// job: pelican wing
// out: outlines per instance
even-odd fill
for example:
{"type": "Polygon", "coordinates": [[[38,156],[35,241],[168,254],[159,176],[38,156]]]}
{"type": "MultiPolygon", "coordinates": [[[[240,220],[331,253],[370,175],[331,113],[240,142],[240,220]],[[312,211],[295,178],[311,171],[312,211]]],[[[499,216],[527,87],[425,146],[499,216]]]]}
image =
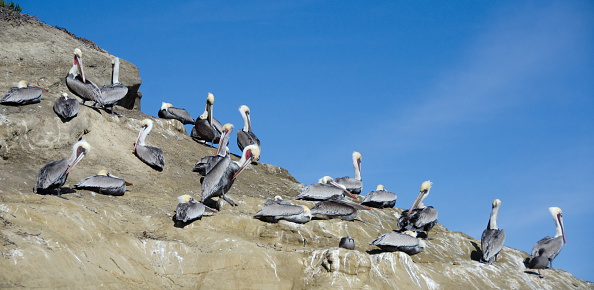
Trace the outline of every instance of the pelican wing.
{"type": "Polygon", "coordinates": [[[8,90],[4,96],[0,101],[0,103],[7,103],[18,104],[22,105],[27,104],[36,103],[41,101],[42,89],[34,87],[27,87],[23,88],[13,87],[8,90]]]}
{"type": "Polygon", "coordinates": [[[434,208],[432,206],[428,206],[418,212],[418,217],[414,222],[414,226],[418,228],[422,227],[427,224],[431,223],[437,220],[438,215],[438,211],[434,208]]]}
{"type": "Polygon", "coordinates": [[[545,255],[549,260],[553,260],[560,252],[563,245],[563,240],[562,236],[556,237],[550,238],[552,237],[547,236],[536,243],[532,251],[532,258],[541,255],[545,255]]]}
{"type": "Polygon", "coordinates": [[[68,167],[68,163],[67,159],[63,159],[58,161],[51,161],[41,168],[38,174],[36,179],[35,192],[37,192],[37,189],[47,189],[55,185],[61,186],[65,182],[66,178],[66,174],[65,173],[68,167]]]}
{"type": "Polygon", "coordinates": [[[125,181],[122,179],[108,176],[100,175],[96,175],[94,176],[88,177],[82,180],[75,184],[75,187],[83,188],[87,187],[106,188],[117,188],[125,185],[125,181]]]}
{"type": "Polygon", "coordinates": [[[501,229],[502,230],[496,229],[487,229],[483,231],[481,240],[482,260],[484,262],[491,263],[495,261],[497,255],[502,249],[504,244],[505,238],[505,231],[501,229]]]}
{"type": "Polygon", "coordinates": [[[386,202],[393,201],[397,199],[397,195],[391,192],[385,191],[386,190],[382,190],[378,191],[373,191],[367,194],[362,203],[369,202],[386,202]]]}
{"type": "Polygon", "coordinates": [[[257,216],[287,216],[301,214],[303,213],[303,207],[294,205],[272,204],[266,206],[254,215],[257,216]]]}
{"type": "Polygon", "coordinates": [[[163,151],[159,148],[148,146],[138,146],[136,150],[136,154],[141,160],[147,164],[160,170],[164,169],[165,161],[163,151]]]}
{"type": "Polygon", "coordinates": [[[171,116],[171,117],[180,121],[184,124],[193,124],[195,121],[188,112],[184,109],[175,108],[171,107],[172,108],[167,108],[166,110],[171,116]]]}
{"type": "Polygon", "coordinates": [[[340,177],[342,178],[337,178],[336,177],[335,182],[343,186],[353,193],[358,194],[360,195],[363,184],[363,182],[354,178],[348,177],[340,177]]]}
{"type": "Polygon", "coordinates": [[[208,198],[218,196],[225,193],[226,187],[230,187],[229,183],[232,183],[231,179],[232,175],[232,170],[229,170],[229,168],[233,163],[230,158],[224,158],[214,166],[210,172],[204,177],[202,184],[202,203],[208,198]]]}
{"type": "Polygon", "coordinates": [[[55,101],[53,108],[54,112],[60,117],[65,119],[74,117],[78,112],[80,108],[80,104],[79,103],[76,99],[72,98],[65,99],[61,97],[55,101]]]}
{"type": "Polygon", "coordinates": [[[70,74],[66,78],[66,82],[67,86],[71,92],[79,97],[85,101],[92,101],[101,102],[101,92],[98,86],[87,79],[85,83],[82,82],[82,78],[78,75],[74,76],[70,74]]]}
{"type": "Polygon", "coordinates": [[[237,145],[242,152],[244,148],[250,145],[256,144],[256,145],[260,146],[260,141],[252,131],[248,132],[241,130],[240,129],[237,133],[237,145]]]}
{"type": "Polygon", "coordinates": [[[117,102],[125,97],[128,91],[127,87],[120,83],[114,83],[116,84],[111,84],[100,87],[102,102],[105,105],[113,105],[117,103],[117,102]]]}
{"type": "Polygon", "coordinates": [[[390,232],[379,237],[370,244],[373,245],[381,245],[399,247],[410,247],[419,245],[419,240],[416,238],[405,234],[394,232],[390,232]]]}
{"type": "Polygon", "coordinates": [[[334,201],[320,201],[311,209],[311,213],[314,214],[334,216],[346,216],[351,215],[357,212],[357,209],[349,205],[342,203],[334,201]]]}

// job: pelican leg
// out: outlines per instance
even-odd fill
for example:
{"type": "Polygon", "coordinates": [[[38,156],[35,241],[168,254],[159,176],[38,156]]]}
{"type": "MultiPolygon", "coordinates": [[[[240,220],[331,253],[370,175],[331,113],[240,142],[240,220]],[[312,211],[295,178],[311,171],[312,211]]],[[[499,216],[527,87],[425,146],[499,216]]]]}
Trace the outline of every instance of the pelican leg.
{"type": "Polygon", "coordinates": [[[227,202],[233,206],[237,206],[237,204],[233,202],[230,198],[227,197],[223,194],[220,196],[227,202]]]}
{"type": "Polygon", "coordinates": [[[61,193],[61,188],[59,188],[55,191],[57,192],[56,196],[59,198],[61,198],[67,200],[68,200],[68,199],[62,196],[61,193]]]}

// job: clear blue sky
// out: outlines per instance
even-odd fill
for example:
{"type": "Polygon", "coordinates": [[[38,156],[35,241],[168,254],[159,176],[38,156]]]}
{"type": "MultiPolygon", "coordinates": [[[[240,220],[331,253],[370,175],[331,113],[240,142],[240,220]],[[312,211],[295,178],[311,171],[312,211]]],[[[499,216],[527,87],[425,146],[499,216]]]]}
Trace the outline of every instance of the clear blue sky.
{"type": "MultiPolygon", "coordinates": [[[[237,108],[243,104],[251,107],[254,130],[262,142],[262,161],[286,168],[302,183],[309,184],[324,176],[352,176],[351,153],[359,150],[363,156],[364,193],[380,184],[399,195],[397,207],[409,208],[423,180],[431,179],[435,184],[425,203],[439,209],[439,220],[451,230],[465,232],[478,239],[488,220],[492,199],[502,199],[499,226],[507,231],[506,245],[529,252],[537,240],[556,231],[547,207],[558,206],[563,209],[568,243],[554,262],[555,267],[570,271],[579,278],[594,281],[593,260],[594,144],[594,1],[263,1],[142,1],[71,1],[16,1],[30,14],[51,25],[64,27],[78,36],[88,38],[111,53],[138,65],[143,80],[142,112],[156,116],[162,100],[188,110],[195,117],[203,112],[207,92],[215,94],[214,116],[223,123],[243,124],[237,108]]],[[[239,152],[233,140],[231,151],[239,152]]],[[[65,75],[70,65],[65,63],[65,75]]]]}

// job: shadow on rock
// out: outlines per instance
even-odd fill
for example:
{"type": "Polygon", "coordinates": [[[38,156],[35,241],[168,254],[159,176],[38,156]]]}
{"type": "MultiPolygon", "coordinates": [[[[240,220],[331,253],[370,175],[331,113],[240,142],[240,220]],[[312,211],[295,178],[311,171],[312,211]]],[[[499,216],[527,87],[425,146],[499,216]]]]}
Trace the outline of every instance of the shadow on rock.
{"type": "Polygon", "coordinates": [[[476,242],[472,241],[470,243],[472,244],[475,249],[471,252],[470,257],[470,259],[476,261],[480,262],[482,257],[482,251],[476,242]]]}

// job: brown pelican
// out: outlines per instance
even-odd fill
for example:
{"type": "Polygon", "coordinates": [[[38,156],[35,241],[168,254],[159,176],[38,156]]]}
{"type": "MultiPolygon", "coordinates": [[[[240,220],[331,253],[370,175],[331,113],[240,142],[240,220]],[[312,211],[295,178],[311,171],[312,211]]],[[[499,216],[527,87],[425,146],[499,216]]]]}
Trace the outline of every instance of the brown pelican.
{"type": "Polygon", "coordinates": [[[191,221],[195,219],[199,219],[203,216],[206,211],[211,212],[216,214],[217,210],[211,208],[196,200],[190,195],[182,195],[177,198],[178,202],[175,218],[176,221],[185,223],[191,221]]]}
{"type": "Polygon", "coordinates": [[[349,192],[349,191],[340,185],[335,182],[330,176],[325,176],[319,180],[317,184],[308,185],[297,197],[297,199],[302,199],[306,200],[319,201],[327,200],[334,197],[342,197],[346,194],[355,199],[359,198],[358,197],[349,192]]]}
{"type": "Polygon", "coordinates": [[[391,192],[386,191],[383,185],[377,185],[376,191],[372,191],[367,194],[361,204],[372,207],[379,208],[390,208],[394,207],[396,203],[397,195],[391,192]]]}
{"type": "Polygon", "coordinates": [[[72,154],[70,158],[57,161],[51,161],[41,168],[37,176],[34,191],[36,193],[46,193],[56,188],[58,196],[61,194],[60,189],[65,183],[69,173],[80,160],[87,154],[90,149],[90,145],[85,140],[81,140],[72,146],[72,154]]]}
{"type": "Polygon", "coordinates": [[[206,142],[215,143],[219,142],[222,127],[219,121],[213,118],[213,113],[214,95],[211,93],[209,93],[207,99],[206,105],[204,113],[197,118],[195,122],[191,133],[191,137],[200,142],[206,142]]]}
{"type": "Polygon", "coordinates": [[[369,245],[374,245],[385,251],[400,251],[405,253],[409,255],[413,255],[422,252],[426,246],[425,242],[417,238],[416,237],[416,232],[406,231],[404,233],[392,232],[382,235],[375,240],[369,245]]]}
{"type": "Polygon", "coordinates": [[[408,230],[417,232],[422,231],[426,231],[426,238],[428,238],[428,234],[429,232],[437,222],[438,211],[431,206],[424,206],[423,201],[428,195],[432,185],[430,181],[423,182],[418,196],[409,210],[403,211],[399,219],[399,226],[401,231],[408,230]]]}
{"type": "Polygon", "coordinates": [[[347,236],[340,239],[339,246],[341,248],[349,249],[350,250],[354,250],[355,248],[355,243],[354,239],[351,236],[347,236]]]}
{"type": "Polygon", "coordinates": [[[68,120],[74,118],[77,114],[79,110],[80,106],[78,101],[74,98],[70,98],[67,93],[62,93],[62,96],[57,99],[54,103],[53,109],[56,114],[63,120],[68,120]]]}
{"type": "Polygon", "coordinates": [[[74,56],[73,65],[70,70],[66,78],[66,84],[68,88],[72,93],[81,98],[83,105],[86,101],[90,101],[103,105],[101,102],[102,98],[101,95],[101,91],[98,86],[89,80],[85,77],[83,65],[82,60],[82,53],[80,49],[76,48],[74,51],[74,56]]]}
{"type": "Polygon", "coordinates": [[[240,150],[243,151],[243,148],[249,145],[255,144],[261,146],[260,141],[252,131],[250,114],[250,110],[248,106],[243,105],[239,107],[239,111],[242,116],[244,122],[244,126],[242,130],[238,131],[237,136],[237,144],[240,150]]]}
{"type": "Polygon", "coordinates": [[[362,157],[359,152],[353,152],[352,157],[353,165],[355,174],[355,178],[347,177],[335,178],[335,182],[343,186],[353,194],[361,194],[363,184],[361,180],[361,163],[362,157]]]}
{"type": "Polygon", "coordinates": [[[205,176],[210,172],[218,162],[225,158],[230,158],[228,153],[227,146],[223,145],[228,143],[228,140],[231,135],[234,128],[232,124],[228,123],[222,127],[222,133],[216,153],[214,156],[208,156],[204,157],[198,162],[196,164],[193,170],[194,172],[198,172],[200,175],[205,176]],[[221,150],[223,146],[225,149],[221,150]]]}
{"type": "Polygon", "coordinates": [[[8,105],[25,105],[29,104],[38,103],[41,101],[42,91],[46,91],[48,90],[29,84],[26,80],[21,80],[17,85],[17,87],[13,87],[9,89],[0,101],[0,103],[8,105]]]}
{"type": "Polygon", "coordinates": [[[531,256],[528,261],[528,268],[535,269],[544,269],[549,263],[551,269],[553,269],[552,262],[560,252],[564,244],[566,244],[566,239],[564,230],[562,210],[558,207],[550,207],[549,210],[556,224],[556,234],[552,238],[548,236],[538,241],[533,248],[531,256]]]}
{"type": "Polygon", "coordinates": [[[135,152],[139,159],[153,168],[159,171],[163,170],[165,164],[165,160],[163,152],[160,148],[153,147],[145,145],[145,139],[153,127],[153,121],[149,119],[144,119],[141,123],[141,128],[137,140],[136,140],[133,152],[135,152]]]}
{"type": "Polygon", "coordinates": [[[487,228],[483,231],[481,239],[481,243],[482,255],[481,262],[491,264],[497,260],[497,256],[502,249],[504,244],[505,238],[505,231],[502,229],[498,229],[496,222],[498,216],[498,212],[501,205],[501,201],[499,199],[495,199],[492,204],[492,209],[489,221],[487,228]]]}
{"type": "Polygon", "coordinates": [[[350,201],[342,197],[334,197],[328,200],[317,202],[313,208],[311,209],[311,213],[319,218],[327,219],[338,218],[342,220],[351,221],[357,219],[358,210],[369,210],[370,208],[350,201]]]}
{"type": "Polygon", "coordinates": [[[204,178],[202,182],[202,202],[211,197],[220,197],[233,206],[238,206],[232,200],[225,196],[225,194],[231,187],[235,179],[245,168],[249,164],[254,160],[258,159],[261,151],[257,145],[251,145],[244,148],[241,159],[237,162],[233,161],[229,158],[225,158],[218,162],[214,167],[204,178]]]}
{"type": "Polygon", "coordinates": [[[269,200],[264,204],[264,208],[257,212],[254,217],[267,222],[275,223],[281,220],[285,220],[296,223],[306,223],[311,220],[312,216],[310,209],[305,206],[298,206],[282,200],[281,196],[276,196],[274,200],[269,200]]]}
{"type": "Polygon", "coordinates": [[[80,189],[84,189],[100,193],[109,195],[118,196],[124,195],[127,185],[134,185],[116,176],[112,175],[105,170],[100,170],[97,175],[88,177],[82,180],[75,184],[75,188],[80,189]]]}
{"type": "Polygon", "coordinates": [[[184,124],[193,124],[196,122],[195,121],[191,116],[185,109],[181,109],[173,107],[173,105],[169,103],[162,102],[162,104],[161,108],[158,112],[158,114],[159,118],[168,119],[174,119],[178,120],[184,124]]]}
{"type": "Polygon", "coordinates": [[[111,114],[114,114],[114,107],[117,102],[122,99],[127,95],[128,89],[126,86],[119,82],[119,57],[112,58],[112,75],[111,84],[100,87],[101,95],[101,104],[105,107],[109,106],[111,110],[111,114]]]}

